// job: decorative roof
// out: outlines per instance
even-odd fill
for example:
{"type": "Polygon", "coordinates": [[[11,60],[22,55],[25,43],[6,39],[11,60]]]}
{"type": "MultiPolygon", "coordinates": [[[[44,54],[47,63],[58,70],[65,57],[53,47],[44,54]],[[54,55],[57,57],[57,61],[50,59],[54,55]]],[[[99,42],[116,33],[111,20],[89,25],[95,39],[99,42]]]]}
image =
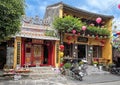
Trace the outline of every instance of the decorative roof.
{"type": "Polygon", "coordinates": [[[38,18],[39,17],[32,18],[24,17],[22,23],[21,31],[20,32],[16,34],[16,36],[30,38],[40,39],[49,40],[59,40],[58,36],[57,35],[56,30],[51,28],[47,22],[43,22],[45,21],[38,18]]]}

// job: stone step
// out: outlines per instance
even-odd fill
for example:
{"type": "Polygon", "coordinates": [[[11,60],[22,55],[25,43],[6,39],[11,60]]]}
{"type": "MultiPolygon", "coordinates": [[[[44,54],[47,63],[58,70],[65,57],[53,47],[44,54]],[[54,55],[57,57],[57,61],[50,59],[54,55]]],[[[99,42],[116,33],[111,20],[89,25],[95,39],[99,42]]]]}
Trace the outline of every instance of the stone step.
{"type": "Polygon", "coordinates": [[[57,71],[56,73],[55,70],[51,67],[31,67],[29,68],[31,71],[28,75],[29,78],[36,79],[43,78],[46,77],[44,78],[50,77],[54,77],[58,75],[57,71]]]}

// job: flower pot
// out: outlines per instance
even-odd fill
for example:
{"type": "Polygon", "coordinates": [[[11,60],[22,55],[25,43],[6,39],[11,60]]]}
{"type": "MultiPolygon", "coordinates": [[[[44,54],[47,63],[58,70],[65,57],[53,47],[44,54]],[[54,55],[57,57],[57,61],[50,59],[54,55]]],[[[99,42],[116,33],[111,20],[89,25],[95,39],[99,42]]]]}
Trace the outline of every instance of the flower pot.
{"type": "Polygon", "coordinates": [[[97,67],[97,64],[94,64],[94,67],[97,67]]]}
{"type": "Polygon", "coordinates": [[[99,67],[100,72],[102,70],[103,66],[101,64],[99,67]]]}

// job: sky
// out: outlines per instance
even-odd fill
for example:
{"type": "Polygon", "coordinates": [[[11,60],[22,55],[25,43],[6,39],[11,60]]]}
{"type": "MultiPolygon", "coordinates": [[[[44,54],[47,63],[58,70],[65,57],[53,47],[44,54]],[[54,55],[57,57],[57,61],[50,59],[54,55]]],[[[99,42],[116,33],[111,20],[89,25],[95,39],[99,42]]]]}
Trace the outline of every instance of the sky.
{"type": "Polygon", "coordinates": [[[120,29],[120,9],[118,7],[119,3],[120,5],[120,0],[25,0],[26,2],[26,6],[25,10],[26,16],[33,17],[37,16],[36,15],[40,17],[42,19],[44,16],[46,8],[49,4],[50,5],[63,1],[62,2],[71,6],[74,7],[85,10],[90,12],[97,13],[105,15],[110,15],[114,16],[114,21],[113,19],[114,25],[114,26],[118,26],[117,27],[116,29],[120,29]]]}

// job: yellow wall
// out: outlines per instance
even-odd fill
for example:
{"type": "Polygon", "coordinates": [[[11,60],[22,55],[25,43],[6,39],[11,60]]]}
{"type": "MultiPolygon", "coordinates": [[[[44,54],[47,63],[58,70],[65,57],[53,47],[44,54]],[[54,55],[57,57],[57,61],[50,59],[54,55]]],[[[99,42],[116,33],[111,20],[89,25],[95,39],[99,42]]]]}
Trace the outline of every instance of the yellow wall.
{"type": "MultiPolygon", "coordinates": [[[[102,54],[103,58],[111,60],[109,61],[112,62],[112,51],[111,38],[110,38],[108,39],[107,40],[105,46],[106,47],[103,47],[102,51],[103,49],[103,56],[102,54]]],[[[109,29],[112,35],[112,18],[111,20],[107,22],[107,25],[108,31],[109,29]]]]}

